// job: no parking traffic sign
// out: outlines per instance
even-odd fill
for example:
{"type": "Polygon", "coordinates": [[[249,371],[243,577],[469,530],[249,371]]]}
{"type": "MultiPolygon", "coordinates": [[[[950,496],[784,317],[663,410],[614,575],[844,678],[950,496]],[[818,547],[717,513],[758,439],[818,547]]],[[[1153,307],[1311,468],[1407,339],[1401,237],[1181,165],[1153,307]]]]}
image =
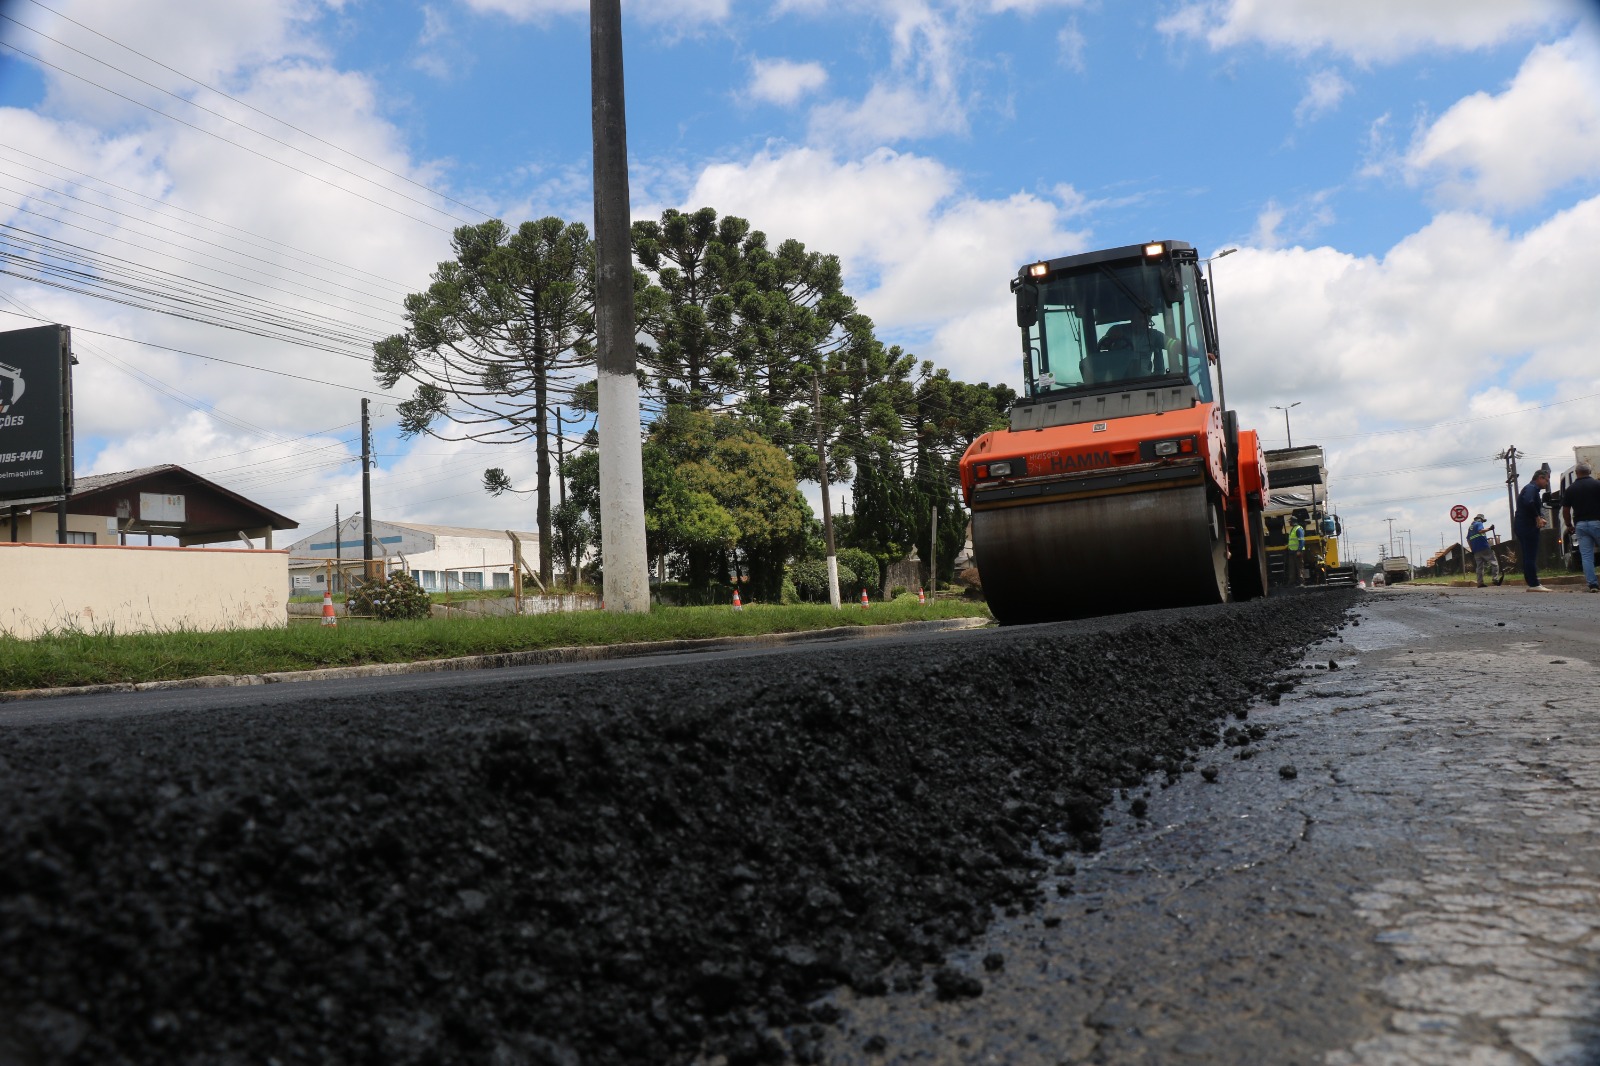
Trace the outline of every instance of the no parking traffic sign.
{"type": "Polygon", "coordinates": [[[1469,515],[1469,511],[1466,506],[1458,504],[1452,507],[1450,514],[1451,519],[1459,524],[1465,522],[1469,515]]]}

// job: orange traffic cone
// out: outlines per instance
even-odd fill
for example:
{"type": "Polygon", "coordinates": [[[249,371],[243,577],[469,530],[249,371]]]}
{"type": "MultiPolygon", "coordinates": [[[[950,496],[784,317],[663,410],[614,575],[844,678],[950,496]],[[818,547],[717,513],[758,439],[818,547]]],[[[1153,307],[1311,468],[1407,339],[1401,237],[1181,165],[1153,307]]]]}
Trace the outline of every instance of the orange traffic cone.
{"type": "Polygon", "coordinates": [[[735,587],[733,594],[733,601],[732,605],[734,610],[742,610],[742,604],[738,589],[735,587]]]}
{"type": "Polygon", "coordinates": [[[926,596],[923,588],[919,586],[919,605],[926,605],[926,596]]]}
{"type": "Polygon", "coordinates": [[[325,589],[322,613],[321,625],[325,627],[337,627],[337,620],[335,610],[331,597],[331,590],[325,589]]]}
{"type": "Polygon", "coordinates": [[[860,600],[862,609],[867,609],[869,606],[869,599],[867,590],[863,587],[860,600]]]}

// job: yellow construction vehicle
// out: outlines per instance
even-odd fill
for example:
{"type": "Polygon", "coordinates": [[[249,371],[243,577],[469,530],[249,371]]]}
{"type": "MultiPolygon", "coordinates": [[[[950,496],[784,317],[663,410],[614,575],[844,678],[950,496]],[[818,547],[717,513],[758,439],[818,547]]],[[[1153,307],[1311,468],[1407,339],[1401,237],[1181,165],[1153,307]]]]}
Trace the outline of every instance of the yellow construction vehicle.
{"type": "Polygon", "coordinates": [[[1355,586],[1358,579],[1355,564],[1342,564],[1338,542],[1343,530],[1339,517],[1328,509],[1327,484],[1328,476],[1322,447],[1316,445],[1266,450],[1264,456],[1271,487],[1264,506],[1269,584],[1273,586],[1304,584],[1355,586]],[[1291,524],[1298,518],[1305,528],[1304,575],[1298,582],[1291,570],[1288,546],[1291,524]]]}

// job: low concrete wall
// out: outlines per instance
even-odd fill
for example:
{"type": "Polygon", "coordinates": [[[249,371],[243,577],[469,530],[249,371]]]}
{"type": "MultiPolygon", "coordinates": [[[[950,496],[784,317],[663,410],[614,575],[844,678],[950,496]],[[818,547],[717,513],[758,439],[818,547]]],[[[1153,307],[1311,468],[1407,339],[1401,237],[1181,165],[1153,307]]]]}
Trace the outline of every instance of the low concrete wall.
{"type": "Polygon", "coordinates": [[[61,630],[127,633],[183,629],[194,630],[279,627],[287,625],[287,553],[283,551],[220,550],[155,547],[0,543],[0,632],[26,639],[61,630]]]}

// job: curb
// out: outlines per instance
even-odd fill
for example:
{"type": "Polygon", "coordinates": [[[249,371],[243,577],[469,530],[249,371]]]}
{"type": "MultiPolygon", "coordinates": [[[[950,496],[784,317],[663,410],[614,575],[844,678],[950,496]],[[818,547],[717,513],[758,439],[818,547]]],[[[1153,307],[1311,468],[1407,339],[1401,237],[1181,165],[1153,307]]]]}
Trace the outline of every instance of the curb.
{"type": "Polygon", "coordinates": [[[0,703],[70,696],[252,686],[258,685],[481,670],[572,662],[592,662],[726,648],[775,646],[825,640],[851,640],[914,632],[958,631],[986,627],[993,623],[985,618],[961,618],[880,625],[848,626],[796,632],[604,645],[577,646],[494,653],[442,659],[250,674],[224,674],[139,683],[125,682],[0,692],[0,703]]]}

